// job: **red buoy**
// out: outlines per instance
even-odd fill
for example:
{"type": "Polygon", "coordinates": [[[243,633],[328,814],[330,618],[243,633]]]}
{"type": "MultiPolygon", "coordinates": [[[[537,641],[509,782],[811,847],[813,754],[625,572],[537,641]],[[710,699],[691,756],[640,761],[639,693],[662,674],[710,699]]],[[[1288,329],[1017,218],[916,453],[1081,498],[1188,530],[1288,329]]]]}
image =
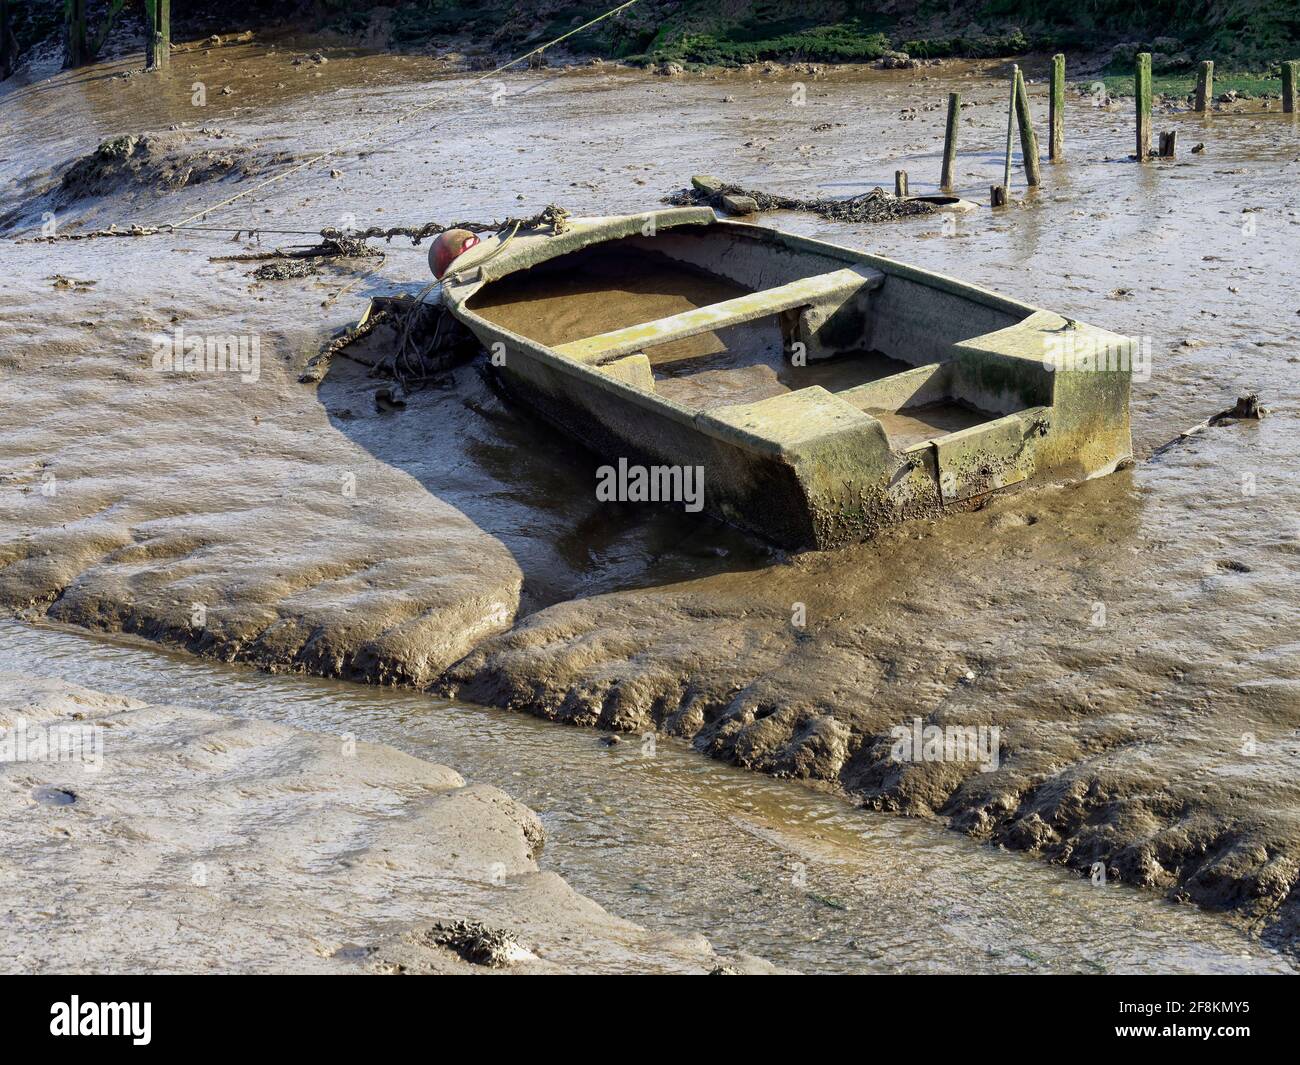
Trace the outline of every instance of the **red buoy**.
{"type": "Polygon", "coordinates": [[[450,229],[438,235],[431,246],[429,254],[429,263],[435,278],[441,280],[453,261],[465,251],[479,243],[479,237],[470,231],[462,229],[450,229]]]}

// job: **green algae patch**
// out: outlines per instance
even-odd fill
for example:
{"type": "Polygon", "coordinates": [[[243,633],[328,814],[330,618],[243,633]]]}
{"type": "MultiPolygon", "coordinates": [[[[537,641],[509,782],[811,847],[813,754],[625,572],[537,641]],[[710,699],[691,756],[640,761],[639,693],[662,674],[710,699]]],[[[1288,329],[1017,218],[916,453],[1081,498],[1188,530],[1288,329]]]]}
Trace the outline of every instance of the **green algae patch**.
{"type": "Polygon", "coordinates": [[[879,59],[890,51],[889,39],[883,32],[860,20],[818,26],[802,19],[787,19],[777,23],[755,22],[729,30],[673,34],[667,31],[657,37],[645,54],[647,59],[730,67],[765,61],[795,59],[826,62],[865,62],[879,59]]]}

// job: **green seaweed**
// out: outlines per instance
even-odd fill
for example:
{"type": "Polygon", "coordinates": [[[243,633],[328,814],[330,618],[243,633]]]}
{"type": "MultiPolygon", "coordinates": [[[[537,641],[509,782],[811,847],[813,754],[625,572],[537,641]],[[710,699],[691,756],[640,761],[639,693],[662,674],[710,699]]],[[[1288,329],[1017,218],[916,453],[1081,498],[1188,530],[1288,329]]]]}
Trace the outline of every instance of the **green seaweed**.
{"type": "MultiPolygon", "coordinates": [[[[1281,91],[1280,73],[1274,76],[1271,72],[1255,73],[1236,73],[1222,74],[1216,71],[1214,82],[1214,92],[1216,100],[1223,93],[1235,91],[1239,97],[1252,98],[1266,95],[1279,96],[1281,91]]],[[[1152,79],[1152,91],[1155,96],[1183,97],[1192,95],[1195,91],[1196,77],[1194,72],[1186,75],[1180,74],[1155,75],[1152,79]]],[[[1106,74],[1099,80],[1104,83],[1108,94],[1117,97],[1131,97],[1134,92],[1134,77],[1131,71],[1126,74],[1106,74]]]]}

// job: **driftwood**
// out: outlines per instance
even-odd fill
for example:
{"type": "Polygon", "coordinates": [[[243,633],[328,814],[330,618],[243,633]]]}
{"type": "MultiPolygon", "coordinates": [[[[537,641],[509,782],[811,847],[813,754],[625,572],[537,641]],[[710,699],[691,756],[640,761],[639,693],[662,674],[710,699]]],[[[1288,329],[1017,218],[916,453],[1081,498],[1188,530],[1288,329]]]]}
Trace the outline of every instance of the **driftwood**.
{"type": "Polygon", "coordinates": [[[1267,415],[1268,409],[1260,406],[1257,394],[1252,392],[1239,397],[1233,407],[1225,409],[1182,432],[1153,451],[1151,458],[1157,457],[1175,446],[1184,442],[1207,428],[1233,423],[1244,420],[1260,420],[1267,415]]]}

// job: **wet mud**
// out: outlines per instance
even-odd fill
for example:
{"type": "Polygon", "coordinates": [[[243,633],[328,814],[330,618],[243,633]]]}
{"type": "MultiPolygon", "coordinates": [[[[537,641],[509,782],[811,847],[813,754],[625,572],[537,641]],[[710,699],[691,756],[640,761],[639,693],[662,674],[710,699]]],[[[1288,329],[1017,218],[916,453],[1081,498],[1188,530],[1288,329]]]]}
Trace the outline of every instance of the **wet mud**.
{"type": "MultiPolygon", "coordinates": [[[[1297,963],[1210,914],[1110,880],[1072,877],[1029,856],[977,845],[931,821],[857,809],[838,797],[705,758],[672,736],[637,737],[560,727],[530,715],[442,699],[411,690],[265,673],[165,650],[141,640],[0,619],[0,673],[14,672],[146,704],[169,706],[325,738],[324,755],[344,753],[346,741],[457,768],[476,788],[497,787],[534,812],[546,836],[537,864],[601,907],[672,941],[707,941],[723,958],[757,956],[781,968],[806,973],[1236,973],[1295,971],[1297,963]]],[[[332,958],[420,969],[447,956],[429,952],[430,940],[463,922],[481,922],[487,931],[458,938],[462,947],[499,943],[512,932],[524,950],[546,949],[527,924],[529,899],[512,901],[519,883],[485,884],[472,878],[463,883],[467,906],[459,912],[398,889],[375,901],[371,915],[392,914],[397,930],[375,938],[348,927],[328,939],[332,958]],[[502,906],[489,913],[474,908],[500,893],[502,906]]],[[[249,868],[236,848],[226,848],[208,868],[208,891],[235,897],[249,868]]],[[[66,765],[45,775],[101,810],[99,795],[81,786],[92,775],[66,765]]],[[[104,762],[149,738],[144,730],[104,734],[104,762]]],[[[358,822],[351,849],[367,847],[373,825],[387,839],[391,819],[358,822]]],[[[579,931],[569,946],[601,958],[610,940],[579,931]]],[[[334,785],[314,777],[303,802],[329,804],[334,785]]],[[[264,744],[268,774],[281,768],[276,747],[264,744]]],[[[160,874],[190,879],[191,867],[175,862],[160,874]]],[[[339,805],[352,803],[351,791],[340,790],[339,805]]]]}
{"type": "Polygon", "coordinates": [[[521,972],[707,972],[723,963],[756,973],[771,969],[754,959],[719,956],[698,937],[676,939],[649,933],[604,911],[537,864],[545,835],[536,814],[494,787],[467,783],[457,772],[382,745],[110,694],[52,680],[0,672],[0,728],[30,737],[60,728],[84,737],[83,753],[100,746],[99,762],[0,762],[5,808],[0,879],[11,915],[0,938],[0,961],[6,972],[473,972],[488,968],[521,972]]]}
{"type": "Polygon", "coordinates": [[[143,211],[152,208],[165,211],[167,194],[186,187],[204,184],[212,188],[226,187],[285,166],[292,159],[287,153],[241,144],[222,130],[204,128],[123,135],[106,139],[92,151],[58,167],[57,174],[37,171],[26,176],[20,184],[21,202],[8,206],[0,216],[0,233],[6,232],[22,219],[75,208],[86,220],[98,214],[96,208],[117,214],[126,204],[143,211]]]}
{"type": "MultiPolygon", "coordinates": [[[[317,392],[295,381],[307,358],[372,295],[415,291],[429,280],[422,251],[391,251],[381,269],[264,284],[208,257],[231,250],[225,239],[0,247],[5,420],[0,427],[0,599],[13,610],[264,666],[421,687],[567,722],[635,732],[660,729],[721,760],[834,791],[861,805],[936,818],[972,835],[1216,909],[1290,949],[1299,931],[1300,649],[1296,648],[1300,486],[1294,382],[1300,308],[1283,282],[1300,222],[1294,172],[1300,133],[1292,116],[1258,113],[1160,116],[1207,149],[1172,162],[1130,163],[1131,115],[1070,99],[1066,163],[1044,167],[1044,187],[1005,210],[858,226],[789,213],[765,221],[939,270],[1148,341],[1152,372],[1134,383],[1135,468],[1084,485],[1036,487],[992,499],[984,509],[893,529],[866,546],[788,558],[718,524],[665,510],[595,502],[594,459],[498,397],[475,365],[456,370],[453,388],[419,393],[402,412],[377,412],[365,369],[340,358],[317,392]],[[261,336],[259,377],[155,372],[151,338],[180,326],[197,334],[261,336]],[[923,723],[1000,729],[997,763],[893,760],[893,731],[923,723]],[[1157,446],[1249,390],[1273,411],[1263,422],[1216,426],[1147,462],[1157,446]],[[97,282],[85,291],[52,290],[53,274],[97,282]]],[[[646,210],[692,173],[717,173],[746,186],[855,196],[905,167],[918,193],[938,171],[942,112],[927,126],[916,105],[964,92],[959,192],[982,202],[1001,172],[1002,68],[947,65],[941,74],[878,73],[820,80],[795,107],[789,79],[648,79],[617,71],[508,77],[501,107],[483,85],[422,81],[419,61],[369,57],[329,63],[308,88],[256,82],[284,57],[230,55],[232,92],[200,118],[293,154],[343,139],[445,87],[449,104],[418,133],[345,155],[335,177],[295,178],[223,219],[238,226],[270,215],[287,228],[508,216],[555,201],[577,215],[646,210]],[[472,127],[474,165],[458,149],[472,127]]],[[[52,172],[112,136],[196,119],[180,92],[68,77],[6,93],[1,175],[7,198],[32,167],[52,172]],[[82,120],[53,126],[63,108],[82,120]]],[[[202,185],[167,193],[178,212],[212,202],[202,185]]],[[[204,73],[200,55],[177,62],[177,85],[204,73]]],[[[158,220],[124,205],[121,222],[158,220]]]]}

